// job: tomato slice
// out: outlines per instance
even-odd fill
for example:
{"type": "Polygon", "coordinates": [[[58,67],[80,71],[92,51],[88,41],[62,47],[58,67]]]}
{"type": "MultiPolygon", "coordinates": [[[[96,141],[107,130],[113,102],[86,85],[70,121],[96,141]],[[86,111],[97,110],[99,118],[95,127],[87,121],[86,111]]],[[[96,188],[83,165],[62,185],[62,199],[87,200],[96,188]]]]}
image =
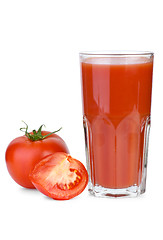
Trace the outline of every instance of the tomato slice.
{"type": "Polygon", "coordinates": [[[54,199],[61,200],[67,200],[72,198],[80,194],[84,190],[88,183],[88,174],[86,169],[83,164],[79,161],[73,158],[67,153],[59,152],[46,157],[36,165],[34,169],[30,175],[30,179],[35,187],[41,192],[46,195],[54,199]]]}

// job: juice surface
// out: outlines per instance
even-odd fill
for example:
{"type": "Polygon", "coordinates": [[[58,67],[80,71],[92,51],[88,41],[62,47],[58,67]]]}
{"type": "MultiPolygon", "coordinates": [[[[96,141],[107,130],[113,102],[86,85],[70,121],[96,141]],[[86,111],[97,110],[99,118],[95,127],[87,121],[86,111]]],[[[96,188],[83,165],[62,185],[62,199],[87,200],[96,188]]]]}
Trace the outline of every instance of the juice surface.
{"type": "Polygon", "coordinates": [[[83,102],[84,124],[86,126],[87,136],[87,146],[89,154],[91,175],[91,180],[93,184],[108,188],[125,188],[131,186],[140,184],[142,176],[142,168],[143,164],[146,127],[150,122],[151,97],[152,81],[152,75],[153,65],[152,61],[144,61],[144,59],[134,60],[125,64],[121,64],[118,59],[114,59],[114,62],[101,58],[100,65],[98,60],[93,58],[81,63],[82,73],[83,102]]]}

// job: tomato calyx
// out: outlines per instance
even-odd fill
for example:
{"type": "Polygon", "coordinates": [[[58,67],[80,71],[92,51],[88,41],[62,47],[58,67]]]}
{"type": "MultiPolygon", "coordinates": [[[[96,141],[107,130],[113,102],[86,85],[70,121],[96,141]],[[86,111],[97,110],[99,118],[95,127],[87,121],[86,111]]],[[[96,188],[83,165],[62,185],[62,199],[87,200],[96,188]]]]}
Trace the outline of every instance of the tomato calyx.
{"type": "Polygon", "coordinates": [[[53,132],[48,133],[48,134],[43,136],[41,130],[42,132],[42,127],[46,125],[42,124],[37,131],[35,130],[32,131],[32,133],[29,133],[28,130],[28,125],[23,121],[25,123],[26,127],[20,128],[21,131],[25,132],[25,136],[32,141],[35,141],[42,140],[51,135],[61,130],[62,128],[62,127],[57,130],[53,132]]]}

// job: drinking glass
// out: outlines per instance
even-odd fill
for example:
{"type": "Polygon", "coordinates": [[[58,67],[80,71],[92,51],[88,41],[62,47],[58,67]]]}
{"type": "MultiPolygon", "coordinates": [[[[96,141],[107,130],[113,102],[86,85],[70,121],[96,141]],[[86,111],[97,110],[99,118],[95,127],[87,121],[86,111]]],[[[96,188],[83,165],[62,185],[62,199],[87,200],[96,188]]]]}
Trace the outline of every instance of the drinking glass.
{"type": "Polygon", "coordinates": [[[151,52],[82,52],[80,55],[82,91],[83,109],[83,121],[85,137],[85,142],[87,163],[87,167],[89,175],[89,183],[88,188],[91,193],[96,196],[112,196],[116,197],[123,196],[137,196],[145,192],[146,186],[147,159],[148,151],[148,145],[150,125],[151,101],[152,84],[153,62],[154,54],[151,52]]]}

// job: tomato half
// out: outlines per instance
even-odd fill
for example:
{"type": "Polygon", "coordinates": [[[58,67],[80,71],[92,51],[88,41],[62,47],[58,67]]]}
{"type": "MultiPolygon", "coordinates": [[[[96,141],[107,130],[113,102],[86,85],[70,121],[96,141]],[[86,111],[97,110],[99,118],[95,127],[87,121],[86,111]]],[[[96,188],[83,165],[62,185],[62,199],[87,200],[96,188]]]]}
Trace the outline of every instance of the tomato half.
{"type": "Polygon", "coordinates": [[[45,158],[36,165],[34,169],[30,175],[30,178],[35,187],[41,192],[47,196],[58,200],[67,200],[72,198],[78,195],[84,190],[87,185],[88,181],[88,175],[87,171],[84,166],[81,162],[73,158],[68,154],[61,152],[60,153],[56,153],[45,158]]]}
{"type": "MultiPolygon", "coordinates": [[[[36,164],[43,158],[56,152],[64,152],[69,153],[68,147],[67,146],[63,139],[56,134],[54,133],[42,140],[32,141],[26,136],[22,136],[15,139],[8,145],[6,152],[6,162],[8,170],[12,178],[20,185],[27,188],[35,188],[30,179],[29,180],[29,175],[30,173],[33,169],[36,164]]],[[[41,131],[42,136],[44,136],[48,134],[50,134],[50,132],[45,131],[41,131]]]]}

